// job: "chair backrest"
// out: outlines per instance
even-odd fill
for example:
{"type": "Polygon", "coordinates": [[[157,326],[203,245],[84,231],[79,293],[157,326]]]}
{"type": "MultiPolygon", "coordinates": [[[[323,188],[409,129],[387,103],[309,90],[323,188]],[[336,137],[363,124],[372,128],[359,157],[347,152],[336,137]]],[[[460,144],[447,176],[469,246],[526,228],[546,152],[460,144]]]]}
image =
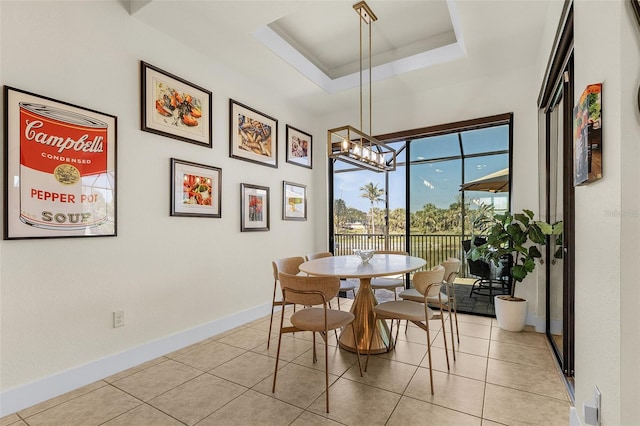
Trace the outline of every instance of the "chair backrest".
{"type": "Polygon", "coordinates": [[[340,280],[336,277],[308,276],[298,276],[280,272],[279,277],[280,285],[286,302],[307,306],[320,305],[334,298],[337,294],[340,288],[340,280]]]}
{"type": "Polygon", "coordinates": [[[302,256],[298,256],[296,257],[291,257],[274,260],[272,263],[273,270],[274,280],[277,281],[279,272],[283,272],[288,274],[295,275],[300,273],[299,266],[306,261],[302,256]]]}
{"type": "Polygon", "coordinates": [[[453,282],[458,275],[461,264],[461,261],[456,258],[449,258],[440,264],[445,268],[444,278],[448,284],[454,283],[453,282]]]}
{"type": "Polygon", "coordinates": [[[307,260],[312,260],[321,258],[330,257],[334,255],[330,252],[316,252],[318,253],[307,254],[306,257],[307,260]]]}
{"type": "Polygon", "coordinates": [[[428,291],[427,296],[436,296],[439,294],[444,276],[445,269],[442,265],[438,265],[427,271],[417,271],[413,276],[413,285],[415,289],[423,295],[428,291]]]}
{"type": "Polygon", "coordinates": [[[469,267],[469,273],[474,276],[479,277],[486,279],[491,279],[491,267],[489,263],[485,261],[480,259],[474,260],[469,259],[467,263],[469,267]]]}

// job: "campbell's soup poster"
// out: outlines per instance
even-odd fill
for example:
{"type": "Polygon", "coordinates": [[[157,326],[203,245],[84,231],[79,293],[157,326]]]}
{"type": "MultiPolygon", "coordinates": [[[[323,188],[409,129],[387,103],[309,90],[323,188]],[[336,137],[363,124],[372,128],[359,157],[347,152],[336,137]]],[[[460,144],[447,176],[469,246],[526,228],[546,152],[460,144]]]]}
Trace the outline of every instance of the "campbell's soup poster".
{"type": "Polygon", "coordinates": [[[116,117],[10,88],[5,88],[5,96],[8,100],[7,117],[8,138],[7,199],[8,212],[6,220],[5,239],[40,237],[107,236],[116,234],[115,209],[116,200],[115,171],[116,117]]]}

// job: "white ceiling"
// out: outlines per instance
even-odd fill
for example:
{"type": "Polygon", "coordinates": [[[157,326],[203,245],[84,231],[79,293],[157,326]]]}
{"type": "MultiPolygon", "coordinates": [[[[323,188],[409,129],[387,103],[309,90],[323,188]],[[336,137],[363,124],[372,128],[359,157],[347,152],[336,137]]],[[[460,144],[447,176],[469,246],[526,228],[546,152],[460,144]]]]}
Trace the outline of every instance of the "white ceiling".
{"type": "MultiPolygon", "coordinates": [[[[251,80],[272,88],[286,101],[315,114],[324,114],[337,108],[357,108],[359,79],[359,17],[352,7],[356,0],[275,1],[169,0],[130,0],[129,7],[132,16],[208,56],[214,61],[251,80]]],[[[536,63],[549,2],[559,0],[366,0],[378,19],[372,26],[374,100],[385,97],[401,97],[435,87],[440,87],[536,63]]],[[[365,27],[365,49],[369,46],[365,27]]]]}

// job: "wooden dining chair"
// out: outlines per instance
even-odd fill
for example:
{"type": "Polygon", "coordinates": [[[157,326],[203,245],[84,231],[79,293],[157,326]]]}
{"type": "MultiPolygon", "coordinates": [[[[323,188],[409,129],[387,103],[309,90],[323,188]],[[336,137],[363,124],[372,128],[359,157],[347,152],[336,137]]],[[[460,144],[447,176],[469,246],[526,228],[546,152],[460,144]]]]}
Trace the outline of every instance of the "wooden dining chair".
{"type": "MultiPolygon", "coordinates": [[[[313,363],[317,362],[316,345],[316,332],[321,336],[325,344],[325,378],[326,412],[329,413],[329,396],[328,349],[327,340],[329,331],[339,329],[350,325],[355,337],[356,333],[354,325],[355,315],[350,312],[330,309],[328,303],[338,292],[340,288],[339,278],[335,277],[305,276],[297,276],[279,272],[279,280],[285,304],[286,303],[302,305],[306,308],[296,311],[289,319],[291,326],[284,327],[284,311],[281,315],[280,328],[274,373],[272,392],[275,392],[279,359],[283,334],[305,331],[311,331],[313,335],[313,363]]],[[[357,358],[361,377],[362,371],[359,351],[356,345],[357,358]]]]}
{"type": "MultiPolygon", "coordinates": [[[[356,286],[352,280],[342,279],[340,281],[340,288],[339,292],[345,292],[352,291],[355,299],[356,294],[355,290],[356,286]]],[[[311,260],[333,256],[332,252],[319,252],[306,255],[306,260],[311,260]]],[[[340,309],[340,298],[338,293],[337,297],[338,305],[338,309],[340,309]]]]}
{"type": "MultiPolygon", "coordinates": [[[[296,257],[291,257],[278,259],[273,261],[272,264],[274,280],[271,314],[270,318],[269,331],[267,343],[267,350],[270,346],[271,334],[274,311],[276,306],[282,306],[282,311],[284,311],[285,305],[283,298],[276,300],[276,295],[278,288],[279,272],[284,272],[293,275],[300,273],[299,266],[305,261],[303,257],[300,256],[296,257]]],[[[294,306],[294,312],[295,310],[295,304],[294,306]]]]}
{"type": "MultiPolygon", "coordinates": [[[[456,360],[454,331],[453,328],[455,319],[455,331],[458,345],[460,343],[457,314],[457,304],[455,296],[455,286],[454,282],[459,272],[461,261],[456,258],[449,258],[440,264],[444,269],[444,278],[440,291],[436,294],[428,295],[427,302],[430,306],[438,308],[438,314],[435,314],[437,319],[438,315],[443,316],[446,309],[450,327],[451,342],[454,361],[456,360]],[[444,294],[442,291],[444,287],[444,294]]],[[[424,296],[414,287],[401,292],[399,296],[402,300],[412,301],[422,303],[424,302],[424,296]]]]}
{"type": "MultiPolygon", "coordinates": [[[[413,279],[414,288],[423,296],[422,304],[406,300],[385,302],[379,304],[374,307],[374,321],[379,319],[400,320],[407,320],[425,330],[427,338],[427,352],[429,364],[429,369],[431,390],[431,394],[434,395],[431,349],[432,345],[429,326],[429,320],[434,319],[435,315],[432,309],[428,307],[427,298],[431,296],[436,296],[440,293],[440,289],[444,276],[444,267],[440,265],[428,271],[419,271],[414,274],[413,279]]],[[[444,318],[440,315],[441,320],[445,354],[447,362],[447,368],[450,369],[446,335],[445,331],[444,318]]],[[[371,344],[375,333],[371,333],[367,358],[365,365],[365,371],[367,371],[371,344]]]]}

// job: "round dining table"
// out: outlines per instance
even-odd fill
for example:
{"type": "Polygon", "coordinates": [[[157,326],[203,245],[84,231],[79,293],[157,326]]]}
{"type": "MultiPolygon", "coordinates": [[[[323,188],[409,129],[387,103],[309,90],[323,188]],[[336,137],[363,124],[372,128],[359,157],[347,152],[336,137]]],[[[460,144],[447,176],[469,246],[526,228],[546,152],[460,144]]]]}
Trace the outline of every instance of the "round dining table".
{"type": "Polygon", "coordinates": [[[356,352],[356,346],[360,353],[368,353],[375,354],[387,352],[393,348],[393,342],[386,322],[379,319],[375,325],[373,308],[378,303],[371,288],[371,278],[408,273],[424,267],[427,263],[423,258],[397,254],[376,254],[367,262],[363,262],[357,255],[333,256],[311,260],[303,263],[298,267],[301,271],[310,275],[360,279],[360,285],[351,309],[355,317],[354,326],[357,335],[355,337],[351,327],[345,327],[339,340],[340,347],[352,352],[356,352]],[[371,338],[371,333],[375,334],[369,351],[369,342],[371,338]],[[378,332],[374,333],[377,328],[378,332]]]}

